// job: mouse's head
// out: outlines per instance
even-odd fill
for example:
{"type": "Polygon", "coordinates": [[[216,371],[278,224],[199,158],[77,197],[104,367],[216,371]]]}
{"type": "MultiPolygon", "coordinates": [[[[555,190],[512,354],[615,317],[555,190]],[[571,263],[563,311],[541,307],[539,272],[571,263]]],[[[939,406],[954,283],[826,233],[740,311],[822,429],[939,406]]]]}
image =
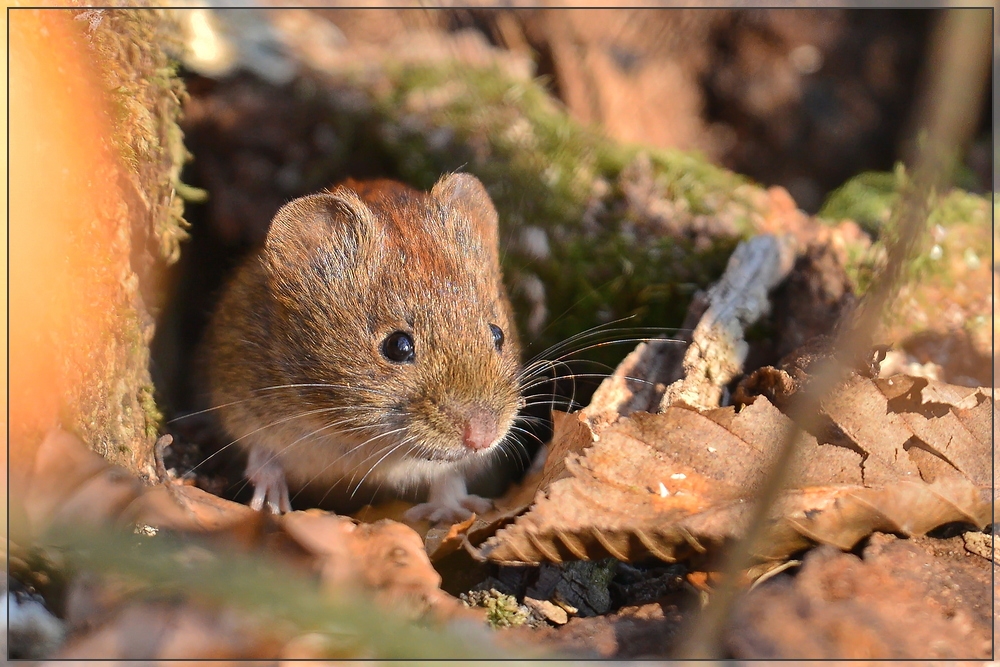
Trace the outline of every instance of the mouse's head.
{"type": "Polygon", "coordinates": [[[386,457],[435,461],[475,461],[506,438],[522,401],[519,390],[519,343],[499,267],[497,213],[482,184],[473,175],[455,174],[441,178],[428,195],[389,181],[344,184],[327,193],[296,199],[277,212],[259,259],[270,294],[286,326],[271,344],[279,351],[286,381],[305,385],[298,394],[319,411],[326,405],[342,407],[341,413],[330,412],[330,421],[340,423],[330,431],[386,457]]]}

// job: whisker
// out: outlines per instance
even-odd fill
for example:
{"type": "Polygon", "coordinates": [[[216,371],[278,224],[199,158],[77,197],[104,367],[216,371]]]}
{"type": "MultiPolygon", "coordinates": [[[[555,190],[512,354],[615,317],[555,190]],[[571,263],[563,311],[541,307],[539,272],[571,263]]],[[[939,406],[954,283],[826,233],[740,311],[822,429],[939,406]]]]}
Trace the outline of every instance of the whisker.
{"type": "MultiPolygon", "coordinates": [[[[526,429],[521,428],[517,426],[511,426],[511,429],[523,434],[531,437],[537,440],[540,444],[544,444],[537,434],[531,432],[526,429]]],[[[502,445],[506,440],[499,444],[502,445]]]]}
{"type": "MultiPolygon", "coordinates": [[[[599,324],[576,334],[547,348],[539,353],[529,361],[550,354],[560,347],[566,345],[587,335],[606,330],[610,327],[638,316],[634,314],[604,323],[599,324]]],[[[551,321],[540,333],[545,331],[563,317],[567,313],[564,313],[551,321]]]]}
{"type": "MultiPolygon", "coordinates": [[[[379,433],[358,444],[351,447],[348,451],[341,454],[332,460],[315,474],[303,485],[303,489],[307,487],[318,479],[330,468],[354,452],[372,442],[380,438],[387,437],[405,430],[405,426],[385,432],[379,433]]],[[[382,450],[380,449],[356,464],[352,469],[356,472],[364,463],[380,453],[382,450]]],[[[329,488],[320,500],[320,504],[326,499],[333,487],[329,488]]],[[[293,498],[298,496],[302,490],[300,489],[293,498]]],[[[348,483],[348,489],[353,481],[353,476],[351,482],[348,483]]]]}
{"type": "MultiPolygon", "coordinates": [[[[374,390],[361,387],[352,387],[345,385],[319,384],[296,384],[292,385],[279,385],[257,389],[247,390],[251,393],[256,393],[281,389],[304,387],[335,388],[364,391],[388,398],[393,398],[392,395],[374,390]]],[[[171,419],[165,423],[170,424],[211,412],[255,400],[256,397],[250,397],[187,413],[171,419]]],[[[362,409],[369,408],[373,410],[380,408],[368,406],[352,406],[340,406],[339,409],[352,409],[350,408],[362,409]]]]}
{"type": "Polygon", "coordinates": [[[679,332],[684,330],[677,328],[655,327],[650,326],[644,327],[621,327],[611,328],[619,323],[636,317],[632,315],[595,326],[560,341],[533,356],[527,363],[531,363],[539,359],[554,353],[584,339],[610,334],[653,332],[660,334],[670,331],[679,332]]]}
{"type": "MultiPolygon", "coordinates": [[[[530,383],[522,387],[522,391],[526,392],[531,389],[552,382],[563,380],[581,378],[598,378],[605,379],[612,375],[605,373],[575,373],[562,376],[557,376],[550,378],[537,378],[530,383]]],[[[657,383],[641,378],[630,376],[623,376],[623,379],[637,383],[651,386],[655,386],[657,383]]]]}
{"type": "Polygon", "coordinates": [[[519,379],[524,379],[529,378],[536,372],[544,368],[549,364],[563,360],[580,353],[594,349],[615,345],[630,343],[663,341],[664,342],[683,342],[677,339],[645,337],[641,338],[623,338],[597,342],[565,353],[560,356],[550,360],[538,360],[523,368],[518,375],[519,379]]]}
{"type": "MultiPolygon", "coordinates": [[[[224,445],[191,468],[188,472],[193,472],[233,445],[246,438],[268,428],[297,419],[318,414],[328,413],[340,410],[350,409],[355,406],[330,406],[300,413],[271,422],[239,437],[224,445]]],[[[338,428],[356,418],[352,416],[322,427],[325,429],[329,427],[338,428]]],[[[373,411],[377,411],[377,408],[369,408],[373,411]]]]}
{"type": "MultiPolygon", "coordinates": [[[[370,473],[387,457],[405,444],[414,440],[417,436],[410,436],[409,438],[405,439],[387,451],[379,460],[374,463],[359,481],[353,492],[351,492],[351,499],[357,493],[370,473]]],[[[350,484],[353,483],[353,475],[352,480],[347,487],[350,488],[350,484]]]]}
{"type": "Polygon", "coordinates": [[[296,383],[292,384],[275,385],[273,386],[249,390],[252,392],[260,392],[294,388],[328,388],[341,389],[351,391],[363,391],[385,397],[390,398],[394,398],[391,394],[381,391],[365,387],[327,383],[296,383]]]}
{"type": "Polygon", "coordinates": [[[231,441],[214,452],[194,467],[191,469],[193,470],[210,460],[218,454],[240,441],[257,433],[268,428],[284,423],[312,415],[330,411],[331,407],[318,409],[296,414],[273,421],[243,435],[231,441]]]}

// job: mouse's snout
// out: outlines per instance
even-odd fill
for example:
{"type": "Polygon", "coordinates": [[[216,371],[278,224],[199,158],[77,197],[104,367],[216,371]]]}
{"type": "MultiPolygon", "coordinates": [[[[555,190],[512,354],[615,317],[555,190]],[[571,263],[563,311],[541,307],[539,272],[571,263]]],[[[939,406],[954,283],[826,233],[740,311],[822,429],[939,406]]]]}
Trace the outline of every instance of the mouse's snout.
{"type": "Polygon", "coordinates": [[[496,413],[490,410],[477,406],[468,412],[464,420],[463,437],[463,443],[466,447],[475,452],[488,448],[498,437],[498,419],[496,413]]]}
{"type": "Polygon", "coordinates": [[[488,448],[502,435],[500,426],[501,418],[496,410],[478,403],[467,404],[446,402],[442,407],[447,419],[454,424],[455,431],[460,435],[462,445],[471,452],[479,452],[488,448]]]}

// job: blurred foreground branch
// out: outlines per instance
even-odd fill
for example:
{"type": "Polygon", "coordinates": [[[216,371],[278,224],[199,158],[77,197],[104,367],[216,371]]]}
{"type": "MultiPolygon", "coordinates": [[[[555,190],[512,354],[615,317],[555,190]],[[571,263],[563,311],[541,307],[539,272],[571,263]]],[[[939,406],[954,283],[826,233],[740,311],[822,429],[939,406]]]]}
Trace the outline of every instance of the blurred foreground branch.
{"type": "Polygon", "coordinates": [[[473,624],[459,628],[468,632],[456,632],[453,625],[446,631],[419,627],[402,619],[398,619],[359,596],[332,596],[322,594],[312,582],[288,568],[262,558],[205,549],[161,535],[145,539],[110,530],[60,534],[59,544],[74,568],[126,579],[140,584],[138,596],[180,595],[205,602],[232,607],[275,623],[286,622],[303,633],[318,633],[331,640],[335,657],[363,657],[387,659],[457,659],[511,657],[509,650],[501,653],[496,645],[484,640],[486,630],[473,624]]]}

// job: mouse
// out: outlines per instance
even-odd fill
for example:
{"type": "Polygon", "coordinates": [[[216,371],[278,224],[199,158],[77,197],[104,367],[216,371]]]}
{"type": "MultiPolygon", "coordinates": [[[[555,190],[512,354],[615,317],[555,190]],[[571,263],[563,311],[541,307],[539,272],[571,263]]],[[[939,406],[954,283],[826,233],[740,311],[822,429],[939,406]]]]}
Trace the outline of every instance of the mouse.
{"type": "Polygon", "coordinates": [[[484,185],[467,172],[443,175],[427,193],[392,180],[348,181],[287,203],[273,217],[263,243],[239,265],[224,285],[204,336],[202,361],[209,399],[228,438],[248,452],[245,476],[254,487],[251,507],[279,513],[291,511],[289,492],[306,487],[372,489],[398,497],[427,498],[404,514],[406,520],[459,521],[490,509],[491,501],[468,493],[467,479],[488,469],[504,446],[510,445],[517,413],[524,406],[519,375],[521,348],[500,267],[498,213],[484,185]]]}

